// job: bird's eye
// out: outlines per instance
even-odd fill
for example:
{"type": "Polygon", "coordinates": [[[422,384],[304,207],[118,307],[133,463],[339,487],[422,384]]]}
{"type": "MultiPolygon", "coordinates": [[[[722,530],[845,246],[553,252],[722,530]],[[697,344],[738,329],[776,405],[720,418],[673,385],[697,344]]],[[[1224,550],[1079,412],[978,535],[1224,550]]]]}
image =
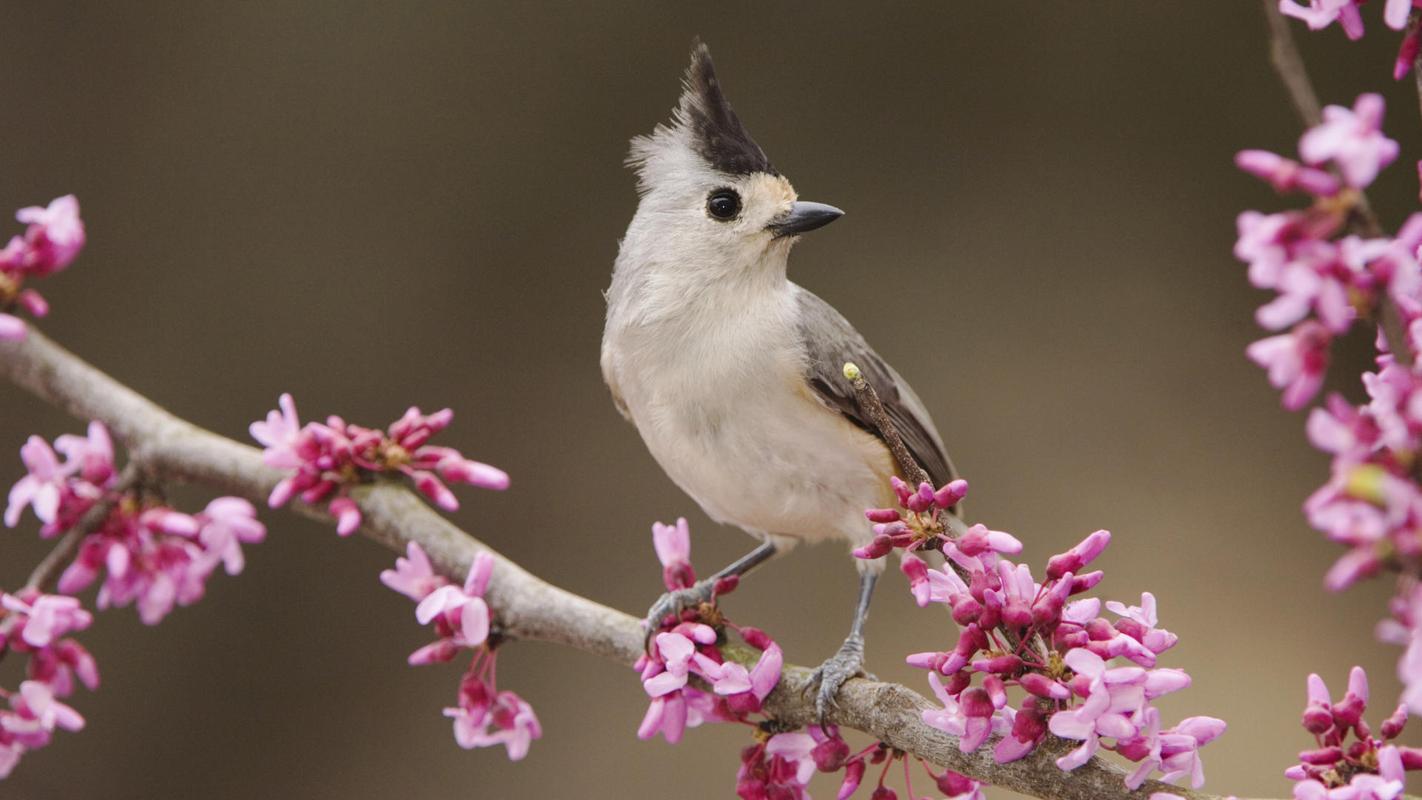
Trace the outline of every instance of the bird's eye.
{"type": "Polygon", "coordinates": [[[707,211],[715,219],[725,221],[734,219],[741,209],[741,198],[733,189],[719,189],[710,194],[707,201],[707,211]]]}

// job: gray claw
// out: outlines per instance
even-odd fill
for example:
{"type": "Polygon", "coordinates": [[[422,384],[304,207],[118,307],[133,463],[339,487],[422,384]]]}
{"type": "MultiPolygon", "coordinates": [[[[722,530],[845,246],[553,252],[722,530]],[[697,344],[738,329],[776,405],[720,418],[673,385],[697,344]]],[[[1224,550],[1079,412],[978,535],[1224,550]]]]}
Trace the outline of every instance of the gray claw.
{"type": "Polygon", "coordinates": [[[846,640],[837,653],[825,661],[814,673],[810,686],[818,686],[816,694],[816,709],[819,723],[823,726],[830,710],[837,707],[835,700],[839,690],[845,682],[852,678],[863,675],[863,639],[855,637],[846,640]]]}
{"type": "Polygon", "coordinates": [[[693,608],[712,599],[714,583],[708,580],[698,582],[690,587],[667,592],[660,597],[650,608],[643,624],[645,631],[644,646],[649,652],[653,636],[661,629],[663,621],[669,617],[679,617],[685,609],[693,608]]]}

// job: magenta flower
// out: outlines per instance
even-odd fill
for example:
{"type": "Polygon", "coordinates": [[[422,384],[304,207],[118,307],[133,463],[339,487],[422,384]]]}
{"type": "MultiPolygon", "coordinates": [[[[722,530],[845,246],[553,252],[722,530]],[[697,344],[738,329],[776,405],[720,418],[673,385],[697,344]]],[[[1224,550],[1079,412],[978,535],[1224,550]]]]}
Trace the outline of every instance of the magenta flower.
{"type": "Polygon", "coordinates": [[[1076,769],[1101,749],[1109,749],[1140,765],[1128,780],[1135,789],[1155,770],[1167,779],[1202,777],[1197,748],[1223,732],[1223,723],[1206,717],[1191,718],[1163,732],[1155,699],[1190,686],[1190,676],[1178,669],[1153,669],[1158,655],[1172,648],[1178,637],[1159,627],[1154,595],[1144,592],[1137,607],[1111,601],[1107,606],[1119,618],[1113,622],[1100,616],[1103,603],[1097,598],[1070,599],[1096,586],[1103,574],[1085,571],[1112,541],[1109,531],[1095,531],[1072,548],[1049,559],[1043,582],[1037,582],[1026,564],[1015,564],[1004,556],[1022,550],[1018,539],[977,526],[973,534],[943,542],[943,551],[960,570],[932,570],[916,558],[904,564],[916,600],[948,604],[961,633],[953,650],[910,655],[909,664],[930,670],[929,682],[942,707],[923,711],[924,723],[957,737],[964,753],[978,749],[994,734],[1000,735],[992,755],[1001,764],[1029,755],[1050,733],[1081,743],[1056,763],[1064,770],[1076,769]],[[1044,654],[1009,643],[1035,641],[1044,654]],[[1015,706],[1007,693],[1015,688],[1023,693],[1015,706]]]}
{"type": "Polygon", "coordinates": [[[384,585],[410,598],[418,603],[424,599],[437,589],[449,583],[441,576],[436,574],[430,561],[418,543],[411,541],[407,546],[407,558],[397,558],[395,570],[383,570],[379,577],[384,585]]]}
{"type": "Polygon", "coordinates": [[[16,214],[16,220],[29,225],[24,237],[27,252],[23,256],[23,269],[36,276],[44,276],[64,269],[72,263],[86,242],[85,227],[80,217],[77,198],[72,194],[54,199],[47,207],[34,206],[21,209],[16,214]]]}
{"type": "Polygon", "coordinates": [[[36,318],[46,317],[49,307],[43,297],[32,289],[22,288],[28,278],[43,278],[65,268],[75,259],[85,243],[85,233],[76,198],[70,194],[56,199],[47,207],[28,207],[16,212],[17,220],[28,224],[25,235],[13,237],[0,252],[0,340],[21,340],[26,334],[25,324],[9,312],[22,308],[36,318]]]}
{"type": "Polygon", "coordinates": [[[1422,751],[1398,746],[1390,742],[1401,733],[1407,721],[1406,707],[1401,705],[1379,728],[1377,736],[1362,719],[1369,697],[1366,673],[1356,666],[1350,672],[1348,690],[1339,702],[1333,703],[1322,679],[1316,673],[1308,677],[1307,703],[1303,716],[1303,726],[1313,736],[1318,747],[1300,753],[1300,763],[1285,771],[1285,775],[1295,781],[1294,796],[1303,800],[1356,800],[1360,798],[1391,800],[1402,793],[1405,769],[1422,768],[1422,751]]]}
{"type": "Polygon", "coordinates": [[[28,472],[10,490],[4,521],[8,527],[15,527],[25,507],[32,507],[36,517],[45,523],[53,522],[57,514],[69,471],[61,467],[58,458],[48,443],[38,436],[31,436],[20,450],[22,460],[28,472]]]}
{"type": "Polygon", "coordinates": [[[14,595],[0,593],[0,604],[6,610],[20,615],[20,624],[11,632],[33,648],[44,648],[70,633],[88,628],[92,621],[92,615],[84,609],[76,598],[62,595],[37,595],[28,602],[14,595]]]}
{"type": "Polygon", "coordinates": [[[454,586],[436,574],[427,556],[415,542],[409,543],[406,558],[397,559],[396,569],[381,572],[381,582],[417,602],[416,617],[420,624],[434,624],[440,638],[412,653],[407,662],[414,665],[449,662],[463,650],[475,651],[468,669],[462,678],[455,706],[444,708],[444,715],[452,720],[455,739],[465,749],[503,744],[511,761],[525,758],[532,741],[541,737],[541,727],[531,706],[513,691],[499,691],[495,683],[497,654],[491,634],[492,614],[485,599],[494,566],[494,557],[485,550],[475,555],[463,586],[454,586]]]}
{"type": "Polygon", "coordinates": [[[810,754],[816,744],[809,735],[801,733],[780,733],[773,736],[763,744],[757,744],[742,751],[741,764],[737,774],[736,795],[743,800],[810,800],[806,787],[815,770],[815,764],[810,754]]]}
{"type": "Polygon", "coordinates": [[[690,563],[690,540],[689,527],[685,518],[679,518],[674,525],[664,525],[660,523],[653,523],[653,543],[656,554],[663,567],[663,581],[669,591],[689,587],[695,583],[696,577],[690,563]]]}
{"type": "Polygon", "coordinates": [[[1318,30],[1338,22],[1350,39],[1359,39],[1363,34],[1363,25],[1361,16],[1357,8],[1357,0],[1310,0],[1307,6],[1300,5],[1296,0],[1279,0],[1279,11],[1285,15],[1294,17],[1304,21],[1311,30],[1318,30]]]}
{"type": "Polygon", "coordinates": [[[1178,637],[1168,631],[1156,628],[1158,620],[1156,612],[1156,602],[1152,593],[1146,592],[1142,594],[1141,606],[1128,606],[1115,601],[1107,601],[1106,606],[1109,611],[1126,618],[1114,624],[1119,631],[1129,624],[1132,631],[1131,637],[1139,642],[1154,653],[1159,654],[1171,648],[1178,641],[1178,637]]]}
{"type": "Polygon", "coordinates": [[[512,691],[497,692],[471,673],[462,682],[457,706],[444,709],[445,716],[452,719],[456,742],[464,749],[503,745],[510,760],[519,761],[527,755],[532,741],[541,738],[541,727],[531,706],[512,691]]]}
{"type": "Polygon", "coordinates": [[[1240,169],[1268,182],[1279,192],[1297,191],[1316,196],[1333,196],[1340,190],[1339,180],[1326,171],[1302,165],[1297,162],[1264,150],[1243,150],[1236,155],[1236,164],[1240,169]]]}
{"type": "Polygon", "coordinates": [[[475,557],[463,588],[450,585],[440,586],[420,601],[416,609],[416,617],[421,625],[426,625],[438,618],[444,622],[451,631],[458,631],[454,641],[461,647],[477,647],[487,640],[490,628],[491,613],[483,598],[493,567],[493,559],[487,551],[480,551],[475,557]]]}
{"type": "Polygon", "coordinates": [[[946,539],[944,526],[939,513],[951,509],[967,496],[968,484],[965,480],[954,480],[935,490],[930,483],[924,482],[915,489],[895,476],[891,478],[891,485],[901,508],[872,508],[865,511],[866,518],[873,523],[874,536],[870,543],[856,548],[852,555],[862,559],[880,558],[896,548],[915,550],[927,547],[938,549],[946,539]]]}
{"type": "MultiPolygon", "coordinates": [[[[1282,13],[1302,20],[1313,30],[1322,29],[1337,21],[1350,39],[1358,40],[1364,33],[1363,23],[1359,8],[1365,0],[1309,0],[1307,7],[1294,0],[1280,0],[1279,8],[1282,13]]],[[[1386,25],[1394,30],[1403,30],[1407,25],[1410,12],[1418,3],[1414,0],[1385,0],[1383,18],[1386,25]]],[[[1402,77],[1395,74],[1395,78],[1402,77]]]]}
{"type": "Polygon", "coordinates": [[[460,504],[444,481],[495,489],[508,488],[508,474],[489,465],[467,459],[456,449],[427,444],[432,436],[450,425],[454,413],[448,409],[426,415],[414,406],[384,431],[353,425],[336,416],[328,417],[325,424],[311,422],[301,427],[291,395],[283,394],[279,399],[279,408],[249,427],[252,437],[264,446],[264,461],[275,468],[292,471],[275,486],[267,502],[274,508],[285,504],[294,496],[309,504],[329,502],[328,510],[337,518],[339,534],[350,535],[362,522],[359,507],[347,494],[354,485],[368,481],[377,473],[401,473],[409,477],[417,490],[443,509],[456,510],[460,504]]]}
{"type": "Polygon", "coordinates": [[[206,552],[206,558],[222,562],[228,575],[237,575],[243,570],[245,561],[241,545],[263,542],[267,533],[265,527],[256,517],[256,510],[252,504],[243,498],[231,497],[219,497],[210,502],[203,512],[196,516],[196,538],[206,552]]]}
{"type": "Polygon", "coordinates": [[[1307,403],[1321,387],[1328,363],[1328,351],[1332,337],[1325,327],[1316,322],[1306,320],[1289,333],[1260,340],[1250,345],[1246,351],[1249,358],[1267,370],[1270,383],[1275,387],[1283,390],[1282,401],[1287,410],[1297,410],[1307,403]]]}
{"type": "Polygon", "coordinates": [[[1308,164],[1315,165],[1329,161],[1337,165],[1345,181],[1354,188],[1364,188],[1371,184],[1379,171],[1396,159],[1399,149],[1397,142],[1383,135],[1381,128],[1386,103],[1379,94],[1360,94],[1352,109],[1334,105],[1326,106],[1323,111],[1324,122],[1304,134],[1299,143],[1299,153],[1308,164]]]}

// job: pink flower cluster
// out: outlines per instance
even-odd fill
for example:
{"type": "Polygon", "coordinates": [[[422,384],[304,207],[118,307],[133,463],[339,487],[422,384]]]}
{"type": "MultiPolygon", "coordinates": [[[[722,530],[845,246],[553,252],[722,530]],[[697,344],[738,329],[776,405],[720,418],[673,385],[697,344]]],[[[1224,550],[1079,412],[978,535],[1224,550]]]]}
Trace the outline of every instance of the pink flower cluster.
{"type": "MultiPolygon", "coordinates": [[[[1222,734],[1226,724],[1212,717],[1193,717],[1163,729],[1154,699],[1187,687],[1191,679],[1180,669],[1155,668],[1158,656],[1175,645],[1178,637],[1158,626],[1154,596],[1145,593],[1138,607],[1109,601],[1105,607],[1116,619],[1103,618],[1100,599],[1070,599],[1097,586],[1104,573],[1084,570],[1109,545],[1110,533],[1100,530],[1048,561],[1043,582],[1036,582],[1029,567],[1004,558],[1023,549],[1017,538],[976,524],[960,537],[917,535],[924,512],[958,503],[967,486],[934,488],[925,483],[915,491],[894,483],[904,510],[870,509],[865,514],[876,523],[876,538],[904,548],[902,567],[918,604],[946,604],[961,633],[953,650],[912,654],[907,663],[931,671],[930,683],[944,708],[924,712],[924,723],[956,736],[964,753],[983,747],[993,733],[1001,734],[993,755],[1000,764],[1024,757],[1050,733],[1082,743],[1056,762],[1063,770],[1076,769],[1104,747],[1138,764],[1125,783],[1134,790],[1157,770],[1167,782],[1187,777],[1197,789],[1205,778],[1197,749],[1222,734]],[[941,550],[947,560],[944,570],[932,569],[913,553],[927,543],[941,550]],[[1022,692],[1019,702],[1009,700],[1013,687],[1022,692]]],[[[870,546],[860,557],[876,557],[884,547],[870,546]]]]}
{"type": "MultiPolygon", "coordinates": [[[[1280,13],[1303,20],[1312,31],[1325,28],[1337,22],[1350,39],[1356,40],[1362,37],[1364,29],[1360,8],[1367,0],[1308,0],[1308,5],[1302,5],[1296,0],[1279,0],[1280,13]]],[[[1417,0],[1385,0],[1383,14],[1384,23],[1393,30],[1406,30],[1394,66],[1394,79],[1402,79],[1411,68],[1417,56],[1419,47],[1419,31],[1416,19],[1409,20],[1415,7],[1422,7],[1422,3],[1417,0]]]]}
{"type": "MultiPolygon", "coordinates": [[[[742,750],[740,767],[737,775],[736,796],[742,800],[808,800],[807,785],[817,769],[816,753],[821,743],[830,743],[831,739],[822,731],[812,728],[811,733],[787,732],[774,734],[742,750]]],[[[843,745],[843,741],[836,736],[833,740],[843,745]]],[[[838,771],[837,765],[825,770],[838,771]]]]}
{"type": "Polygon", "coordinates": [[[1416,373],[1385,357],[1378,372],[1362,376],[1369,402],[1355,407],[1338,395],[1330,396],[1324,406],[1311,411],[1306,430],[1312,444],[1333,456],[1330,481],[1309,496],[1304,508],[1311,525],[1329,538],[1349,548],[1324,577],[1327,588],[1340,591],[1361,578],[1377,574],[1385,565],[1404,566],[1415,572],[1422,564],[1422,547],[1415,534],[1422,523],[1422,490],[1415,480],[1415,454],[1422,445],[1422,382],[1416,373]]]}
{"type": "Polygon", "coordinates": [[[452,719],[455,741],[465,749],[503,744],[510,760],[521,760],[528,752],[532,741],[541,737],[541,726],[531,706],[514,692],[496,689],[496,654],[491,611],[484,598],[494,566],[494,559],[487,551],[476,554],[463,587],[454,585],[435,572],[429,559],[417,543],[409,543],[406,558],[398,558],[395,569],[381,572],[381,580],[386,586],[417,601],[416,618],[421,625],[435,624],[438,640],[415,651],[408,659],[411,666],[453,661],[462,649],[475,651],[470,666],[461,680],[455,706],[444,709],[445,716],[452,719]]]}
{"type": "MultiPolygon", "coordinates": [[[[1248,262],[1254,284],[1279,290],[1278,297],[1260,310],[1260,322],[1273,329],[1295,325],[1289,333],[1252,344],[1249,356],[1269,368],[1272,382],[1284,389],[1284,404],[1291,409],[1306,405],[1321,385],[1331,338],[1346,331],[1357,316],[1380,318],[1383,298],[1390,299],[1400,315],[1409,350],[1422,351],[1422,276],[1417,253],[1422,241],[1422,213],[1412,214],[1395,238],[1335,237],[1357,201],[1347,187],[1362,188],[1397,154],[1397,144],[1381,136],[1382,99],[1363,94],[1352,113],[1332,107],[1325,124],[1306,133],[1299,150],[1310,163],[1332,161],[1343,181],[1331,191],[1325,183],[1333,175],[1292,163],[1281,165],[1268,161],[1279,157],[1247,151],[1239,155],[1238,164],[1285,189],[1301,189],[1316,197],[1310,208],[1267,215],[1249,211],[1240,216],[1237,255],[1248,262]]],[[[1367,400],[1357,406],[1335,394],[1310,413],[1306,430],[1311,443],[1332,456],[1330,480],[1308,498],[1303,508],[1311,526],[1347,549],[1325,575],[1324,585],[1335,592],[1390,568],[1413,577],[1422,572],[1422,547],[1416,533],[1422,526],[1422,488],[1418,481],[1418,453],[1422,451],[1422,372],[1395,359],[1384,334],[1378,333],[1377,370],[1361,376],[1367,400]]],[[[1422,712],[1422,602],[1414,577],[1403,578],[1392,604],[1392,618],[1379,627],[1380,638],[1406,647],[1398,671],[1405,685],[1404,702],[1415,712],[1422,712]]]]}
{"type": "Polygon", "coordinates": [[[40,534],[48,539],[72,528],[96,503],[109,502],[113,507],[98,527],[82,540],[75,558],[61,575],[57,587],[62,594],[77,594],[106,573],[96,601],[99,608],[135,604],[145,624],[156,624],[177,605],[187,606],[203,597],[206,581],[220,564],[230,576],[241,572],[245,563],[240,545],[263,541],[266,532],[250,503],[237,497],[217,497],[200,514],[184,514],[131,487],[119,487],[111,438],[102,423],[90,422],[87,437],[62,435],[52,445],[33,435],[20,450],[27,472],[12,488],[4,519],[7,526],[14,527],[27,506],[43,524],[40,534]]]}
{"type": "Polygon", "coordinates": [[[1303,164],[1260,150],[1241,151],[1235,161],[1241,169],[1265,180],[1280,191],[1297,191],[1313,197],[1310,207],[1268,214],[1248,210],[1239,216],[1235,256],[1249,264],[1249,279],[1255,287],[1276,291],[1276,297],[1257,311],[1256,320],[1267,329],[1284,332],[1253,343],[1247,350],[1248,357],[1266,369],[1271,383],[1283,391],[1283,405],[1293,411],[1309,402],[1322,385],[1333,338],[1346,332],[1358,317],[1379,318],[1382,301],[1387,295],[1412,319],[1422,318],[1422,274],[1416,257],[1422,241],[1422,214],[1413,214],[1394,237],[1363,238],[1352,234],[1336,238],[1360,200],[1358,190],[1370,185],[1380,170],[1398,157],[1398,144],[1381,133],[1384,103],[1379,95],[1363,94],[1352,109],[1329,105],[1323,123],[1305,133],[1298,144],[1303,164]]]}
{"type": "MultiPolygon", "coordinates": [[[[807,800],[806,788],[814,772],[844,773],[837,798],[846,800],[858,790],[869,764],[885,764],[872,795],[873,800],[892,800],[898,795],[883,782],[893,760],[903,758],[908,780],[908,756],[879,742],[853,754],[834,726],[812,726],[804,731],[783,731],[771,721],[757,724],[750,720],[779,681],[784,658],[780,647],[762,631],[729,623],[715,605],[715,599],[737,587],[733,579],[715,585],[710,604],[684,610],[679,618],[668,618],[652,638],[652,648],[635,663],[651,702],[637,735],[645,740],[661,734],[670,743],[680,742],[686,728],[712,721],[729,721],[756,726],[756,742],[742,750],[735,794],[743,800],[807,800]],[[722,650],[727,628],[735,630],[746,643],[762,652],[750,668],[726,658],[722,650]],[[712,689],[708,692],[692,684],[693,677],[712,689]]],[[[690,533],[685,518],[673,525],[655,524],[652,531],[654,548],[662,567],[663,583],[669,591],[690,588],[697,580],[690,562],[690,533]]],[[[982,800],[980,784],[954,772],[936,775],[930,771],[930,777],[955,800],[982,800]]],[[[940,495],[950,508],[966,491],[966,483],[940,495]]],[[[909,520],[921,527],[931,525],[926,504],[909,520]]],[[[904,538],[897,529],[885,536],[904,538]]],[[[916,798],[910,782],[907,794],[916,798]]]]}
{"type": "MultiPolygon", "coordinates": [[[[784,657],[780,647],[766,634],[756,628],[735,626],[714,610],[686,609],[679,619],[668,619],[652,639],[652,647],[635,663],[651,701],[638,732],[639,738],[650,739],[659,734],[672,744],[680,741],[686,728],[717,720],[740,721],[761,710],[761,704],[778,682],[784,657]],[[762,652],[756,663],[749,668],[726,658],[722,652],[722,628],[734,628],[746,643],[762,652]],[[694,675],[712,686],[711,694],[689,684],[694,675]]],[[[654,524],[652,544],[663,567],[663,581],[668,590],[686,589],[695,583],[695,573],[690,563],[690,534],[685,518],[672,525],[654,524]]],[[[716,586],[716,597],[735,589],[735,581],[726,581],[716,586]]]]}
{"type": "Polygon", "coordinates": [[[35,589],[25,589],[16,594],[0,593],[0,653],[13,652],[27,657],[26,677],[15,691],[0,689],[0,697],[8,701],[9,709],[0,709],[0,779],[9,776],[25,752],[47,746],[55,729],[81,730],[85,721],[80,714],[60,700],[74,692],[76,678],[92,691],[100,683],[97,665],[86,649],[67,634],[87,629],[93,619],[74,597],[41,594],[35,589]]]}
{"type": "Polygon", "coordinates": [[[49,305],[39,293],[24,286],[26,279],[44,278],[69,266],[81,251],[86,241],[85,229],[79,215],[78,201],[72,194],[54,199],[47,207],[26,207],[16,213],[17,220],[28,225],[25,233],[13,237],[0,252],[0,340],[20,340],[26,336],[25,324],[10,312],[20,307],[36,318],[47,316],[49,305]]]}
{"type": "Polygon", "coordinates": [[[250,434],[264,446],[264,461],[271,467],[291,471],[273,490],[268,504],[275,509],[296,496],[309,505],[328,501],[329,512],[337,519],[337,532],[344,537],[356,530],[362,519],[359,507],[349,494],[351,488],[376,474],[401,473],[412,479],[417,489],[442,509],[458,510],[459,502],[445,481],[501,490],[509,486],[509,475],[495,467],[465,458],[457,449],[427,444],[431,438],[451,424],[453,413],[449,408],[427,415],[414,406],[383,431],[351,424],[336,416],[328,417],[325,424],[314,422],[301,426],[291,394],[282,394],[278,410],[270,411],[265,420],[251,423],[250,434]]]}
{"type": "Polygon", "coordinates": [[[1408,717],[1406,706],[1401,705],[1381,724],[1376,738],[1363,718],[1369,697],[1367,678],[1363,669],[1355,666],[1350,673],[1347,692],[1339,702],[1333,703],[1323,679],[1315,673],[1308,677],[1308,701],[1302,716],[1302,726],[1315,737],[1316,747],[1299,753],[1300,763],[1288,769],[1285,775],[1295,781],[1293,793],[1296,800],[1393,800],[1404,792],[1405,771],[1422,768],[1422,750],[1390,743],[1402,732],[1408,717]]]}
{"type": "MultiPolygon", "coordinates": [[[[969,486],[966,480],[956,480],[935,491],[929,483],[922,483],[916,490],[894,475],[890,482],[901,507],[866,510],[866,515],[873,524],[874,538],[869,543],[854,550],[853,556],[863,559],[881,558],[896,548],[910,552],[922,549],[939,549],[949,538],[940,516],[966,498],[969,486]]],[[[985,544],[989,539],[1004,547],[1015,545],[1018,551],[1022,544],[1006,534],[975,525],[968,540],[985,544]]]]}

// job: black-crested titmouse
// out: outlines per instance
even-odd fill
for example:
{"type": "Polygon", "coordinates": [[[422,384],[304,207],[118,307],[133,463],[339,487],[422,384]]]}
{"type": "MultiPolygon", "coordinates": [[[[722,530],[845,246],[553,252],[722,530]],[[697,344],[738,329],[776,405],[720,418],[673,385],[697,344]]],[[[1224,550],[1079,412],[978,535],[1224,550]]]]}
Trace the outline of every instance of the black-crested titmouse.
{"type": "MultiPolygon", "coordinates": [[[[841,372],[845,362],[854,362],[875,389],[908,448],[938,486],[956,476],[931,417],[911,388],[834,308],[787,278],[787,258],[798,236],[836,220],[843,212],[831,206],[798,200],[792,185],[775,169],[732,110],[717,79],[708,48],[697,43],[672,120],[633,140],[629,162],[638,175],[640,203],[621,243],[609,291],[600,365],[619,411],[634,424],[657,462],[713,519],[741,527],[763,542],[754,551],[695,587],[666,595],[648,612],[651,631],[668,615],[708,599],[715,579],[740,574],[801,541],[843,539],[858,547],[873,538],[864,509],[895,505],[889,478],[897,472],[896,463],[841,372]]],[[[860,594],[849,638],[819,670],[818,706],[822,719],[842,683],[859,672],[863,662],[862,627],[876,579],[884,567],[883,559],[859,560],[860,594]]]]}

